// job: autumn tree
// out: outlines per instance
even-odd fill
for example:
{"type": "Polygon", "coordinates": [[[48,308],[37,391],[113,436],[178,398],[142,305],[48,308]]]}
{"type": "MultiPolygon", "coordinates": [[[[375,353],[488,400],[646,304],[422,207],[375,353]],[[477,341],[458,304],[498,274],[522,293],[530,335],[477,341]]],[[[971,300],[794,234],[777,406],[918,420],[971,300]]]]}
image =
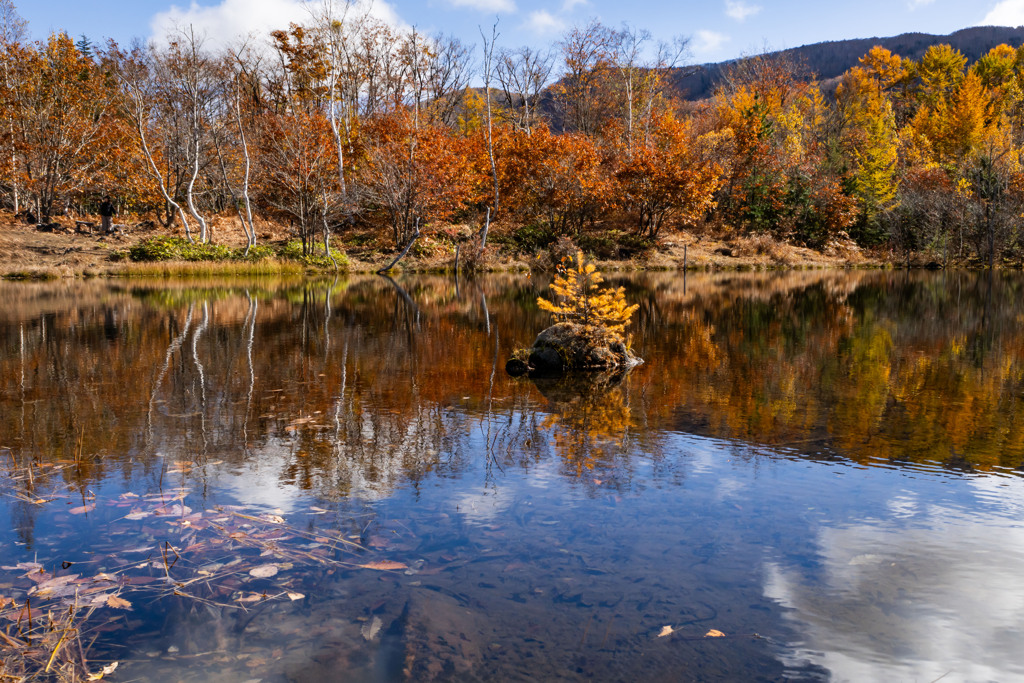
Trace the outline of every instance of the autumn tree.
{"type": "Polygon", "coordinates": [[[0,135],[0,141],[4,162],[0,176],[9,189],[11,206],[15,213],[19,213],[21,196],[19,180],[19,170],[15,140],[16,110],[15,106],[17,89],[21,86],[19,76],[25,75],[15,67],[27,38],[27,22],[20,16],[11,0],[0,0],[0,69],[2,69],[2,79],[0,95],[0,125],[3,129],[0,135]]]}
{"type": "Polygon", "coordinates": [[[512,204],[525,218],[546,220],[552,232],[569,235],[579,235],[583,229],[615,206],[616,195],[610,166],[592,138],[578,133],[554,134],[545,126],[538,126],[531,135],[519,134],[502,137],[500,175],[507,204],[512,204]]]}
{"type": "Polygon", "coordinates": [[[285,218],[294,225],[302,242],[303,255],[312,253],[315,237],[319,233],[326,255],[332,259],[329,242],[332,225],[342,211],[343,207],[330,125],[322,113],[299,110],[291,113],[266,113],[261,119],[260,143],[259,184],[262,200],[279,216],[285,218]]]}
{"type": "Polygon", "coordinates": [[[855,67],[846,73],[837,90],[837,100],[843,118],[842,145],[851,168],[850,183],[860,209],[858,228],[854,236],[864,243],[877,243],[884,234],[880,224],[880,216],[892,207],[897,195],[898,141],[894,112],[886,88],[893,76],[879,71],[872,72],[866,67],[855,67]]]}
{"type": "Polygon", "coordinates": [[[655,239],[667,221],[675,221],[677,226],[696,225],[715,205],[715,194],[720,184],[723,171],[720,144],[726,141],[718,134],[713,132],[700,136],[696,134],[691,123],[666,112],[654,118],[643,141],[628,149],[619,149],[616,176],[621,189],[623,208],[636,217],[638,235],[655,239]]]}
{"type": "MultiPolygon", "coordinates": [[[[146,168],[156,184],[163,199],[166,210],[164,225],[169,227],[176,217],[180,220],[186,237],[191,239],[191,227],[186,213],[178,202],[178,191],[185,176],[184,157],[180,138],[169,125],[171,121],[157,113],[163,98],[161,84],[157,77],[157,64],[153,53],[137,44],[131,51],[112,50],[113,65],[112,69],[120,83],[118,102],[123,115],[132,123],[136,143],[146,163],[146,168]]],[[[166,113],[168,109],[162,108],[162,113],[166,113]]]]}
{"type": "Polygon", "coordinates": [[[388,217],[395,246],[402,247],[417,236],[421,225],[450,218],[454,213],[465,208],[479,179],[472,174],[470,165],[459,150],[460,140],[445,128],[433,125],[416,126],[412,113],[400,111],[368,121],[364,125],[366,157],[360,168],[359,177],[365,204],[370,212],[381,212],[388,217]]]}
{"type": "Polygon", "coordinates": [[[610,59],[614,67],[619,94],[620,110],[619,119],[624,121],[626,155],[632,155],[637,139],[643,144],[647,144],[652,122],[661,113],[655,110],[659,102],[664,104],[666,100],[665,94],[669,90],[666,74],[675,67],[686,51],[688,43],[685,39],[677,38],[671,43],[658,43],[653,57],[646,56],[652,47],[652,37],[648,31],[638,29],[627,24],[617,31],[612,31],[612,50],[610,59]],[[642,137],[637,135],[638,130],[643,132],[642,137]]]}
{"type": "Polygon", "coordinates": [[[794,66],[783,60],[760,55],[738,63],[718,92],[709,112],[718,130],[730,132],[734,140],[731,175],[723,186],[720,205],[738,229],[757,232],[767,232],[813,246],[820,246],[832,235],[848,228],[855,218],[854,202],[842,189],[841,177],[827,161],[826,139],[822,132],[829,113],[829,105],[815,83],[798,78],[794,66]]]}
{"type": "Polygon", "coordinates": [[[30,196],[40,217],[48,218],[56,211],[65,212],[72,200],[94,191],[98,176],[107,163],[107,154],[113,142],[112,130],[115,124],[114,84],[92,58],[82,54],[67,34],[52,34],[46,42],[33,45],[5,44],[8,84],[3,93],[3,109],[8,112],[8,129],[17,166],[12,182],[30,196]]]}
{"type": "Polygon", "coordinates": [[[559,44],[563,62],[562,76],[555,87],[555,93],[563,126],[566,130],[592,136],[598,133],[603,122],[612,117],[616,101],[608,86],[614,67],[612,56],[617,38],[614,31],[595,20],[585,26],[571,28],[559,44]]]}

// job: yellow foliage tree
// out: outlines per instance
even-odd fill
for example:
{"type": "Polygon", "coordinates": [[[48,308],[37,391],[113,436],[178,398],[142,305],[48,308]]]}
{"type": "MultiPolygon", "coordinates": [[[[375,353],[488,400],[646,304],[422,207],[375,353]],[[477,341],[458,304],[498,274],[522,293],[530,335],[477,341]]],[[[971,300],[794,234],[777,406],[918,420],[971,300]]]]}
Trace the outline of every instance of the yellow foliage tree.
{"type": "Polygon", "coordinates": [[[556,303],[539,296],[537,302],[540,308],[553,314],[559,321],[574,323],[583,327],[584,333],[590,340],[610,343],[623,340],[622,335],[638,305],[627,305],[623,288],[612,289],[600,286],[604,279],[593,264],[585,261],[582,251],[578,251],[574,260],[560,264],[557,275],[550,288],[557,296],[556,303]]]}
{"type": "Polygon", "coordinates": [[[869,224],[873,224],[879,214],[891,208],[897,193],[898,138],[891,101],[866,68],[854,67],[848,71],[837,90],[837,98],[847,121],[843,142],[848,154],[854,161],[852,172],[853,190],[861,206],[862,215],[869,224]]]}

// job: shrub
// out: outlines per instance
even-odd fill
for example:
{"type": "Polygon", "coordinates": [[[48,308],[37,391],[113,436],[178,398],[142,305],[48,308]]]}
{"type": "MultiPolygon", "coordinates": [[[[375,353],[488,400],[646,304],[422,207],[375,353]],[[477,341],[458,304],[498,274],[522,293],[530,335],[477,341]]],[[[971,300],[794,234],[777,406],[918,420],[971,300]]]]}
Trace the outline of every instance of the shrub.
{"type": "Polygon", "coordinates": [[[265,245],[253,245],[249,250],[248,254],[244,254],[244,249],[239,250],[239,258],[252,262],[256,262],[275,257],[276,253],[272,246],[265,245]]]}
{"type": "MultiPolygon", "coordinates": [[[[281,250],[279,254],[281,258],[298,261],[307,265],[324,268],[333,268],[334,264],[324,251],[322,243],[316,242],[312,244],[308,254],[303,254],[301,240],[290,240],[281,250]]],[[[334,247],[331,247],[331,254],[337,262],[339,268],[347,267],[348,259],[346,255],[334,247]]]]}
{"type": "Polygon", "coordinates": [[[463,242],[460,249],[461,261],[461,267],[467,271],[471,272],[487,270],[492,254],[492,247],[481,247],[478,241],[474,240],[463,242]]]}
{"type": "Polygon", "coordinates": [[[590,254],[599,259],[610,259],[615,258],[618,254],[618,246],[613,235],[607,234],[593,234],[589,235],[581,235],[578,239],[580,249],[590,254]]]}
{"type": "Polygon", "coordinates": [[[166,235],[162,235],[145,239],[129,249],[129,258],[133,261],[209,261],[228,260],[235,257],[236,251],[223,245],[194,243],[183,238],[166,235]]]}
{"type": "Polygon", "coordinates": [[[505,245],[515,252],[523,254],[531,254],[545,248],[556,240],[556,233],[547,225],[530,224],[521,227],[509,233],[503,234],[495,234],[490,239],[496,243],[505,245]]]}

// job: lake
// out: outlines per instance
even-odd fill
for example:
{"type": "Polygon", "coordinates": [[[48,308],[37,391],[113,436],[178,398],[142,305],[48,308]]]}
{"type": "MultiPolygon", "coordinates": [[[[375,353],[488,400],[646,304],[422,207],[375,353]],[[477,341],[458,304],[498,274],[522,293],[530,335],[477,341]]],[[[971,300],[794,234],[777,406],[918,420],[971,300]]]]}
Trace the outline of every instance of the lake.
{"type": "Polygon", "coordinates": [[[105,681],[641,680],[1009,680],[1024,677],[1019,647],[1024,630],[1024,276],[1018,273],[794,271],[786,273],[606,274],[639,308],[631,328],[633,349],[648,361],[624,376],[585,375],[557,380],[512,379],[502,369],[513,348],[527,346],[550,319],[535,306],[551,279],[521,275],[353,277],[324,280],[86,281],[0,284],[0,648],[8,672],[95,673],[118,662],[105,681]]]}

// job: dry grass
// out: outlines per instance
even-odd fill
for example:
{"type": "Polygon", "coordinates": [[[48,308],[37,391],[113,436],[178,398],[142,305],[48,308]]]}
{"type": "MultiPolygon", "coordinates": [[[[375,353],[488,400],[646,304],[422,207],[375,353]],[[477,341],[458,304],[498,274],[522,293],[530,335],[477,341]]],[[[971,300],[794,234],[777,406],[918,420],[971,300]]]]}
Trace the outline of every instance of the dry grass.
{"type": "Polygon", "coordinates": [[[76,597],[67,605],[60,607],[51,606],[33,611],[31,600],[20,603],[12,601],[3,604],[4,598],[0,598],[3,619],[9,623],[0,632],[0,650],[4,651],[0,664],[0,683],[19,683],[38,680],[57,681],[61,683],[75,683],[92,679],[86,654],[87,646],[83,641],[83,626],[95,610],[93,606],[83,606],[76,597]]]}
{"type": "Polygon", "coordinates": [[[765,233],[744,236],[734,240],[732,244],[733,256],[742,258],[767,257],[772,265],[789,266],[800,261],[793,252],[793,247],[787,243],[779,241],[769,234],[765,233]]]}

